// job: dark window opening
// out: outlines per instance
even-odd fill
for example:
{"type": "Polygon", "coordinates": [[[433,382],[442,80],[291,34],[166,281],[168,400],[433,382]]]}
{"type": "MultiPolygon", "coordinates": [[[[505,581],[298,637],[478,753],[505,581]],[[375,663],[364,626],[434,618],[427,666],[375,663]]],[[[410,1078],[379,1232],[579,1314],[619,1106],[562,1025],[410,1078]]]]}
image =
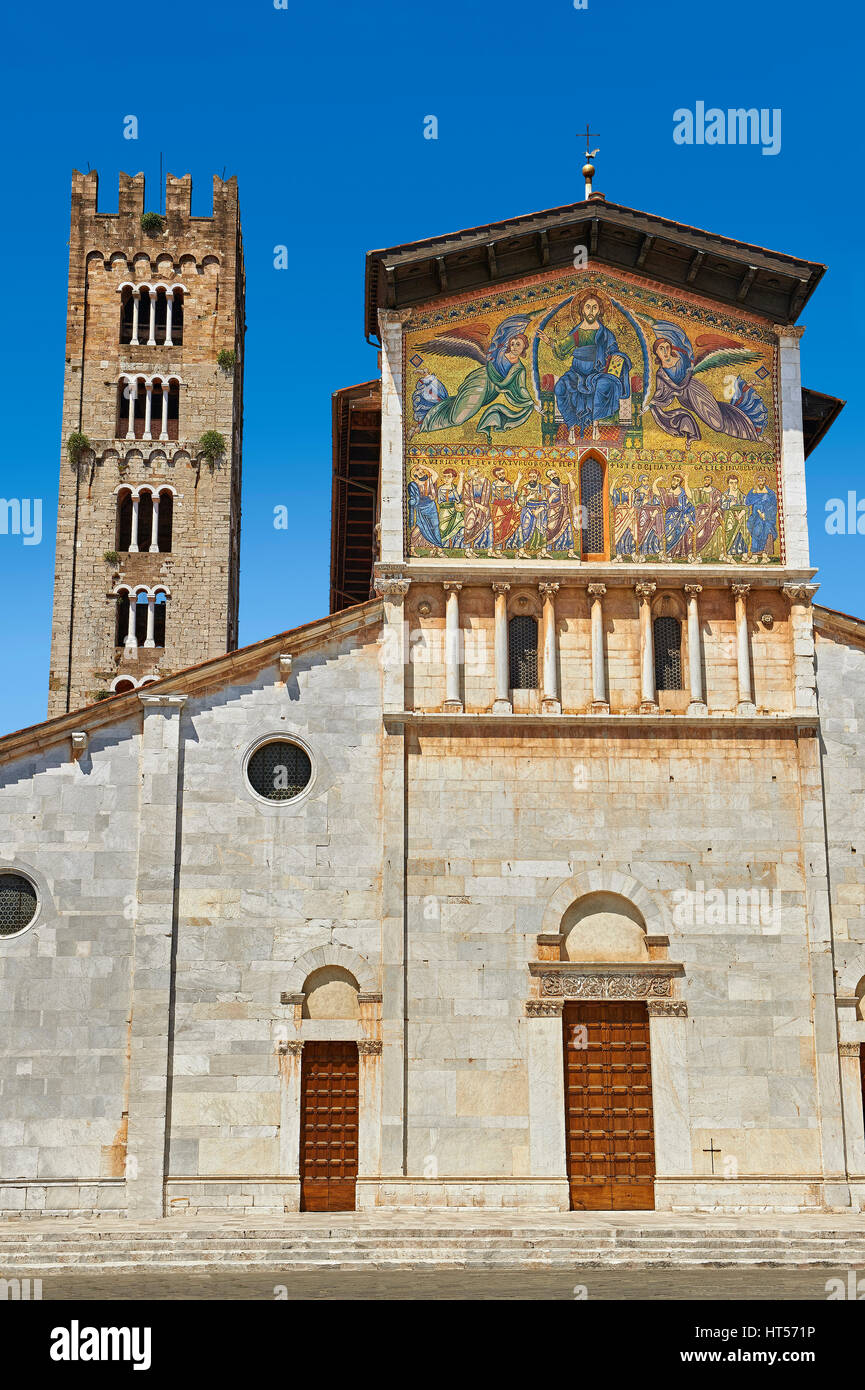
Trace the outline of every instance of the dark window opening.
{"type": "Polygon", "coordinates": [[[657,690],[682,690],[681,633],[681,624],[676,618],[664,616],[655,619],[653,625],[655,665],[655,678],[657,690]]]}
{"type": "Polygon", "coordinates": [[[159,502],[157,536],[158,548],[160,552],[170,552],[172,548],[173,530],[173,495],[169,492],[162,492],[159,496],[159,502]]]}
{"type": "Polygon", "coordinates": [[[600,461],[592,457],[583,462],[580,469],[581,536],[581,550],[583,555],[604,557],[604,468],[600,461]]]}
{"type": "Polygon", "coordinates": [[[129,612],[129,598],[127,594],[122,594],[117,597],[116,604],[115,627],[115,647],[124,645],[128,630],[129,612]]]}
{"type": "Polygon", "coordinates": [[[115,547],[118,552],[128,552],[131,542],[133,509],[131,494],[127,492],[119,497],[117,511],[116,539],[115,547]]]}
{"type": "Polygon", "coordinates": [[[261,796],[274,801],[286,801],[298,796],[310,782],[312,775],[311,761],[305,751],[296,744],[276,739],[258,748],[250,757],[247,766],[247,778],[253,789],[261,796]]]}
{"type": "Polygon", "coordinates": [[[511,689],[536,689],[538,685],[538,622],[533,616],[514,616],[510,621],[508,629],[509,641],[509,665],[511,689]]]}

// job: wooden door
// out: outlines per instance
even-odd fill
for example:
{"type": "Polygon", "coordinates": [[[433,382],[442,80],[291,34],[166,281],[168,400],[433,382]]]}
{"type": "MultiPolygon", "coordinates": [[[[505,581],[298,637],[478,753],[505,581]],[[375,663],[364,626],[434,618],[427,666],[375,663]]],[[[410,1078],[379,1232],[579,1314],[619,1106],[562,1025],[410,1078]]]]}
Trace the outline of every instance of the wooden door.
{"type": "Polygon", "coordinates": [[[654,1209],[654,1150],[648,1013],[645,1003],[568,1003],[563,1011],[565,1070],[566,1142],[571,1209],[654,1209]]]}
{"type": "Polygon", "coordinates": [[[357,1044],[346,1042],[320,1042],[306,1041],[302,1050],[300,1161],[301,1191],[301,1211],[346,1211],[355,1209],[358,1145],[358,1091],[359,1069],[357,1044]]]}

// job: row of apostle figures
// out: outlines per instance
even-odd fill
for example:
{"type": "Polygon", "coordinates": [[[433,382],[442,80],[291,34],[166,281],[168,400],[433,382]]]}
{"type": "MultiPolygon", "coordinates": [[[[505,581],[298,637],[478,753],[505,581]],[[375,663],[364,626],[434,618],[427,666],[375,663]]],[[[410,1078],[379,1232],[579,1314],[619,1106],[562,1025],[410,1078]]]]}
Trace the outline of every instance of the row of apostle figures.
{"type": "Polygon", "coordinates": [[[718,479],[707,471],[697,484],[674,472],[661,477],[624,472],[609,483],[609,510],[604,461],[592,456],[581,461],[578,488],[574,473],[561,464],[542,470],[532,465],[523,472],[495,462],[487,476],[479,466],[434,468],[429,461],[412,466],[408,488],[408,522],[412,555],[444,555],[447,551],[492,555],[511,552],[521,558],[550,555],[630,561],[672,560],[769,562],[776,557],[778,534],[778,497],[766,474],[756,473],[746,491],[738,474],[730,471],[718,479]]]}

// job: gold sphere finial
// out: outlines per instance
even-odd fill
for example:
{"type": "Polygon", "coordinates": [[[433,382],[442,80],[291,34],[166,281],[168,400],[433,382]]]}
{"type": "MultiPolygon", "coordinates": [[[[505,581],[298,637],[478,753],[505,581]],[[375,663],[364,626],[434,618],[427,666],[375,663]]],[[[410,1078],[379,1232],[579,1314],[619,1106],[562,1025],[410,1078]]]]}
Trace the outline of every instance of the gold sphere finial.
{"type": "Polygon", "coordinates": [[[596,172],[595,167],[592,163],[588,162],[582,167],[582,174],[585,179],[591,179],[596,172]]]}

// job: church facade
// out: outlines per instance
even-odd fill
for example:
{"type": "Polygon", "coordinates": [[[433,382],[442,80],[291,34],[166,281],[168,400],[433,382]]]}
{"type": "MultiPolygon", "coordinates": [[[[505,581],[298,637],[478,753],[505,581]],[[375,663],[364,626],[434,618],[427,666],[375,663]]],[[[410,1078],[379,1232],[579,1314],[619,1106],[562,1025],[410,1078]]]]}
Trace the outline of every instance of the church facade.
{"type": "Polygon", "coordinates": [[[184,278],[184,342],[205,406],[192,434],[225,418],[226,456],[202,462],[192,436],[155,440],[133,411],[63,472],[75,519],[58,538],[58,592],[66,592],[72,533],[96,557],[114,535],[110,580],[92,589],[78,694],[46,722],[0,739],[1,1210],[7,1214],[265,1214],[378,1207],[726,1211],[858,1210],[865,1206],[865,873],[861,832],[865,766],[857,729],[865,713],[865,622],[818,606],[808,544],[804,463],[842,404],[801,385],[798,319],[824,267],[608,203],[600,193],[568,206],[367,256],[367,333],[380,341],[380,379],[335,392],[331,614],[243,649],[232,650],[240,438],[239,388],[214,375],[217,341],[194,336],[226,273],[238,370],[242,368],[242,269],[234,191],[229,226],[198,227],[200,278],[192,279],[182,214],[142,247],[135,228],[88,226],[81,250],[104,306],[108,275],[118,280],[116,374],[170,375],[157,335],[144,362],[124,344],[141,284],[184,278]],[[179,497],[174,583],[163,624],[116,614],[143,564],[166,565],[148,502],[149,560],[132,549],[132,501],[156,481],[179,497]],[[226,650],[171,623],[188,582],[221,587],[226,650]],[[196,471],[222,503],[219,553],[211,556],[196,502],[196,471]]]}

